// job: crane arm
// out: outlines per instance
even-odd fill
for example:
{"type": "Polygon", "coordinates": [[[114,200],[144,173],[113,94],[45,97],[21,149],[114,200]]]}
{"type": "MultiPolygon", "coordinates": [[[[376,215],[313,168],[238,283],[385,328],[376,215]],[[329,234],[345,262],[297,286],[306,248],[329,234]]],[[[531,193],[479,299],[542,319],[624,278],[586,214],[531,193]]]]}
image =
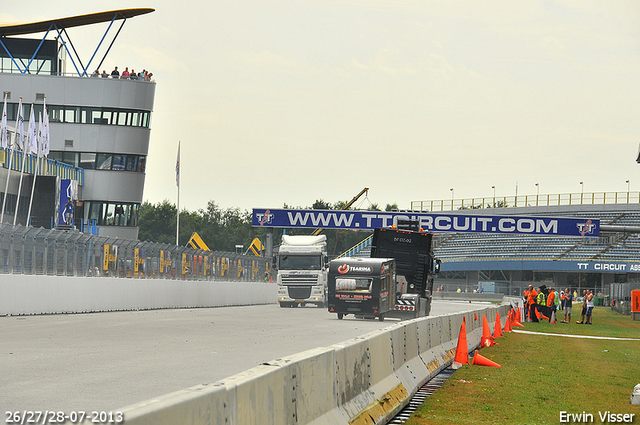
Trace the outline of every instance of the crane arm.
{"type": "MultiPolygon", "coordinates": [[[[350,201],[342,208],[342,210],[346,210],[347,209],[357,201],[363,194],[368,193],[369,188],[366,187],[361,191],[350,201]]],[[[321,228],[317,228],[312,234],[312,236],[316,236],[321,233],[323,229],[321,228]]]]}

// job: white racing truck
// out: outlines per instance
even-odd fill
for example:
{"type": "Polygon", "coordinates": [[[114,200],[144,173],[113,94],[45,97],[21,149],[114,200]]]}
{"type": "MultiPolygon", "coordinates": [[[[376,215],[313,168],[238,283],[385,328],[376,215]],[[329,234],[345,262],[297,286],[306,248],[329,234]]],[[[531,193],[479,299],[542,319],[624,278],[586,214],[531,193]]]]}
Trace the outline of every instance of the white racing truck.
{"type": "Polygon", "coordinates": [[[310,236],[302,236],[284,235],[274,263],[277,267],[278,301],[281,307],[292,307],[303,306],[307,304],[315,304],[322,308],[326,305],[327,293],[328,260],[327,251],[326,235],[310,236]]]}

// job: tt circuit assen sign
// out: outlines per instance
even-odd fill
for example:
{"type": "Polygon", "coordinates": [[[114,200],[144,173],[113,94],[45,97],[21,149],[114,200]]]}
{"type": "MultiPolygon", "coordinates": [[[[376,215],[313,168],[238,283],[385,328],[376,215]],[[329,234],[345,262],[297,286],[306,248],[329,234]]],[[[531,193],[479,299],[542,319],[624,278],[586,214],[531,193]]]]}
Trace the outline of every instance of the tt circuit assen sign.
{"type": "Polygon", "coordinates": [[[304,228],[314,228],[368,230],[389,227],[396,224],[398,220],[419,220],[420,227],[429,232],[467,232],[509,234],[524,234],[557,236],[598,236],[600,224],[598,219],[586,219],[515,216],[497,216],[462,214],[413,213],[393,212],[321,210],[257,209],[253,209],[253,227],[304,228]]]}

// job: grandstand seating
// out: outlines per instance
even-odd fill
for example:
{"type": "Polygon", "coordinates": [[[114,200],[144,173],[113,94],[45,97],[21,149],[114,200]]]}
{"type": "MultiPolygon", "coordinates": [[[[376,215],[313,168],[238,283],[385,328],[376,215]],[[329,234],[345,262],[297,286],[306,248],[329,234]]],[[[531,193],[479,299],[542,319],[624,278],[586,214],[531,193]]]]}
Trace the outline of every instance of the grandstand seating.
{"type": "MultiPolygon", "coordinates": [[[[637,234],[615,235],[597,238],[589,237],[554,237],[530,235],[508,235],[472,233],[458,233],[436,238],[435,251],[436,256],[446,262],[459,261],[506,260],[581,260],[640,261],[640,238],[637,234]]],[[[569,214],[573,217],[587,217],[599,219],[601,224],[608,224],[624,226],[640,226],[640,212],[616,211],[582,211],[569,214]]],[[[547,212],[542,212],[537,215],[550,214],[547,212]]]]}
{"type": "MultiPolygon", "coordinates": [[[[469,261],[526,260],[585,261],[601,260],[630,262],[640,260],[640,236],[636,234],[609,234],[598,237],[561,237],[515,234],[449,233],[436,233],[434,237],[434,254],[444,262],[469,261]]],[[[601,224],[625,226],[640,226],[640,211],[598,211],[598,206],[594,204],[589,211],[578,211],[560,214],[564,216],[598,218],[601,224]]],[[[364,257],[370,255],[370,240],[366,240],[343,255],[364,257]]],[[[527,215],[555,215],[546,208],[540,208],[540,211],[532,212],[528,210],[527,215]]],[[[510,208],[508,214],[516,215],[515,208],[510,208]]]]}

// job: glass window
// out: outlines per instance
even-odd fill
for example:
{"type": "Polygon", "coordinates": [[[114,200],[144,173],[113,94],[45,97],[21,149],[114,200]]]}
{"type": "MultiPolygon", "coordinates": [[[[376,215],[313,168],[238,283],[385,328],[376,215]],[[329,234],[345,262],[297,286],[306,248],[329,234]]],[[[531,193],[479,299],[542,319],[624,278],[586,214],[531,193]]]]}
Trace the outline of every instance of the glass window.
{"type": "Polygon", "coordinates": [[[136,167],[137,157],[136,155],[126,155],[126,170],[129,171],[136,171],[136,167]]]}
{"type": "Polygon", "coordinates": [[[65,113],[64,122],[67,123],[79,123],[80,121],[80,108],[78,107],[65,107],[65,113]]]}
{"type": "Polygon", "coordinates": [[[133,204],[131,209],[131,213],[130,226],[138,226],[139,211],[140,205],[141,204],[133,204]]]}
{"type": "Polygon", "coordinates": [[[102,113],[102,117],[101,124],[107,124],[109,125],[113,123],[111,122],[115,123],[115,121],[112,121],[112,116],[114,112],[110,110],[103,110],[102,113]]]}
{"type": "Polygon", "coordinates": [[[106,206],[106,210],[105,223],[103,224],[110,225],[114,225],[115,223],[115,204],[107,204],[106,206]]]}
{"type": "Polygon", "coordinates": [[[48,106],[49,116],[49,121],[52,122],[62,122],[63,112],[64,112],[62,107],[58,106],[48,106]]]}
{"type": "Polygon", "coordinates": [[[127,117],[128,113],[124,111],[120,111],[118,114],[117,121],[117,125],[121,125],[122,126],[126,125],[127,117]]]}
{"type": "Polygon", "coordinates": [[[17,114],[18,104],[13,104],[9,103],[8,105],[7,103],[7,120],[16,122],[15,121],[17,117],[17,114]]]}
{"type": "Polygon", "coordinates": [[[101,124],[101,110],[99,109],[91,109],[91,123],[96,124],[101,124]]]}
{"type": "Polygon", "coordinates": [[[357,279],[353,278],[336,278],[336,284],[335,289],[339,292],[359,292],[370,293],[372,288],[372,279],[361,278],[357,279]]]}
{"type": "Polygon", "coordinates": [[[279,264],[279,269],[284,270],[317,270],[321,269],[321,255],[301,255],[285,254],[279,256],[280,263],[279,264]]]}
{"type": "Polygon", "coordinates": [[[78,165],[78,153],[76,152],[64,152],[63,155],[63,159],[62,161],[67,164],[77,167],[78,165]]]}
{"type": "Polygon", "coordinates": [[[137,164],[137,170],[135,171],[141,172],[145,172],[146,170],[146,157],[142,156],[141,155],[138,159],[137,164]]]}
{"type": "Polygon", "coordinates": [[[97,162],[96,169],[103,170],[109,170],[111,169],[112,159],[112,155],[110,154],[98,154],[97,157],[97,162]]]}
{"type": "Polygon", "coordinates": [[[49,159],[54,160],[60,162],[62,162],[63,156],[63,152],[55,151],[51,151],[48,157],[49,159]]]}
{"type": "Polygon", "coordinates": [[[102,220],[102,203],[98,202],[90,202],[89,210],[89,214],[88,218],[90,223],[92,223],[95,219],[96,223],[100,224],[102,220]]]}
{"type": "Polygon", "coordinates": [[[41,104],[34,104],[34,116],[37,122],[38,120],[39,122],[40,117],[43,112],[43,105],[41,104]]]}
{"type": "Polygon", "coordinates": [[[119,170],[117,171],[125,170],[125,155],[121,155],[118,154],[114,155],[113,154],[112,170],[119,170]]]}
{"type": "Polygon", "coordinates": [[[131,126],[138,126],[139,124],[139,113],[137,112],[133,112],[131,113],[132,117],[131,126]]]}
{"type": "Polygon", "coordinates": [[[126,219],[125,208],[126,207],[121,204],[115,204],[114,211],[114,220],[113,224],[117,226],[125,226],[126,224],[126,219]]]}
{"type": "Polygon", "coordinates": [[[94,153],[80,153],[80,167],[84,169],[95,169],[96,164],[96,154],[94,153]]]}

